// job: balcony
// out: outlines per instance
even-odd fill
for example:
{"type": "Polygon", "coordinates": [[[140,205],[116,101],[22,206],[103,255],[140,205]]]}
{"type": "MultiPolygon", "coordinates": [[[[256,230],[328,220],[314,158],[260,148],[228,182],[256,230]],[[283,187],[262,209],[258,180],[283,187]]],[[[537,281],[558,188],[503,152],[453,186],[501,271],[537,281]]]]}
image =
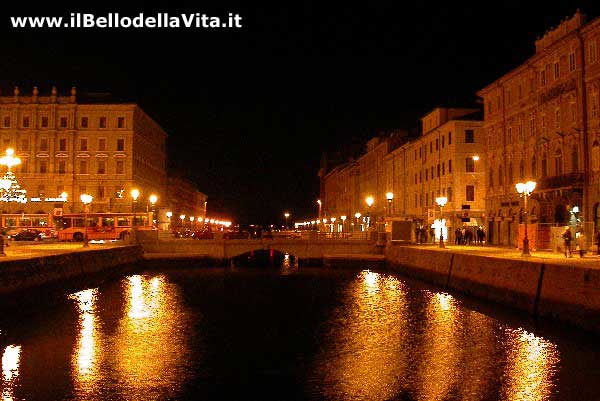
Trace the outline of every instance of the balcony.
{"type": "Polygon", "coordinates": [[[584,183],[585,179],[585,173],[571,173],[558,176],[546,177],[539,180],[537,184],[537,189],[542,190],[556,189],[563,188],[582,187],[584,183]]]}

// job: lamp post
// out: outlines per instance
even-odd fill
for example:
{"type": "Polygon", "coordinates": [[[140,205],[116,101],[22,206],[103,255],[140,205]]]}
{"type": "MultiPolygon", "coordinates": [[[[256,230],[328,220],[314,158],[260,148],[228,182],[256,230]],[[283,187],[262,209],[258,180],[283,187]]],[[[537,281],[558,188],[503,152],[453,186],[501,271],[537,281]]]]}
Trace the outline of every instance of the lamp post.
{"type": "Polygon", "coordinates": [[[319,199],[316,201],[318,205],[318,218],[321,219],[322,203],[323,202],[319,199]]]}
{"type": "Polygon", "coordinates": [[[284,213],[285,222],[285,226],[286,230],[289,228],[288,223],[290,215],[289,211],[284,213]]]}
{"type": "Polygon", "coordinates": [[[183,231],[184,228],[184,223],[186,216],[185,214],[181,214],[179,217],[181,221],[181,227],[183,231]]]}
{"type": "Polygon", "coordinates": [[[137,200],[140,194],[140,190],[133,188],[130,192],[130,194],[132,198],[132,209],[133,213],[132,230],[133,238],[135,242],[137,240],[135,230],[136,232],[136,208],[137,200]]]}
{"type": "Polygon", "coordinates": [[[373,196],[367,196],[365,199],[365,201],[368,207],[367,218],[368,226],[366,227],[370,228],[371,224],[371,208],[374,203],[374,199],[373,196]]]}
{"type": "Polygon", "coordinates": [[[386,198],[388,203],[388,216],[391,216],[392,214],[392,203],[394,196],[395,195],[391,192],[387,192],[386,194],[386,198]]]}
{"type": "Polygon", "coordinates": [[[166,217],[167,217],[169,222],[168,225],[168,231],[171,227],[171,219],[172,215],[173,215],[171,211],[167,211],[166,213],[166,217]]]}
{"type": "Polygon", "coordinates": [[[332,233],[335,233],[335,223],[336,219],[335,217],[331,217],[330,219],[331,223],[331,229],[332,233]]]}
{"type": "Polygon", "coordinates": [[[441,196],[443,197],[437,197],[436,200],[437,205],[440,207],[440,234],[439,247],[441,248],[445,248],[443,234],[443,208],[446,204],[448,200],[447,197],[441,196]]]}
{"type": "Polygon", "coordinates": [[[521,256],[530,256],[529,246],[528,231],[528,198],[534,190],[536,186],[536,181],[528,181],[525,183],[516,183],[516,189],[520,196],[524,198],[525,230],[524,232],[523,247],[521,256]]]}
{"type": "Polygon", "coordinates": [[[344,228],[345,222],[347,218],[347,216],[346,215],[342,215],[343,216],[340,216],[341,221],[342,219],[342,233],[344,232],[344,228]]]}
{"type": "Polygon", "coordinates": [[[356,230],[360,231],[360,220],[361,216],[362,216],[360,212],[356,212],[354,215],[354,216],[356,219],[356,230]]]}
{"type": "MultiPolygon", "coordinates": [[[[151,194],[148,199],[150,203],[151,207],[152,217],[152,224],[154,227],[155,213],[155,205],[158,199],[157,195],[153,194],[151,194]]],[[[148,209],[147,212],[148,214],[148,209]]]]}
{"type": "MultiPolygon", "coordinates": [[[[5,192],[1,193],[3,198],[8,192],[12,184],[12,181],[8,179],[3,179],[1,180],[0,181],[0,188],[5,192]]],[[[4,238],[1,234],[0,243],[0,256],[6,256],[6,254],[4,250],[4,238]]],[[[0,208],[0,227],[2,227],[3,226],[2,221],[2,208],[0,208]]]]}
{"type": "Polygon", "coordinates": [[[84,242],[83,247],[89,247],[88,238],[88,218],[89,206],[93,199],[92,195],[86,194],[81,194],[80,199],[84,206],[84,242]]]}

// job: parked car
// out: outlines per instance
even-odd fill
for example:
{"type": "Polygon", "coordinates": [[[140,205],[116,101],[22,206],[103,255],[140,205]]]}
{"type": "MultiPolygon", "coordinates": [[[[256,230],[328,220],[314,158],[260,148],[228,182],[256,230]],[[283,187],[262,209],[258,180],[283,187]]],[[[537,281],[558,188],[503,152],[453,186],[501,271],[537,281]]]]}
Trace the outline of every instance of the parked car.
{"type": "Polygon", "coordinates": [[[12,237],[15,241],[39,241],[43,239],[43,235],[40,231],[31,229],[26,229],[21,231],[12,237]]]}
{"type": "Polygon", "coordinates": [[[194,234],[194,238],[197,239],[201,240],[202,239],[214,239],[214,235],[212,232],[208,231],[196,231],[194,234]]]}

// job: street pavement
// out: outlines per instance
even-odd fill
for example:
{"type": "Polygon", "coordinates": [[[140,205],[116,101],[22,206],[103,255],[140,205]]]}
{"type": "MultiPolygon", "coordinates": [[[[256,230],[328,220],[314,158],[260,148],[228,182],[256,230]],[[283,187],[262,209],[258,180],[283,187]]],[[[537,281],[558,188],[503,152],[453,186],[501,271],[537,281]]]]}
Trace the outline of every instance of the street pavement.
{"type": "Polygon", "coordinates": [[[123,245],[121,241],[114,243],[96,244],[90,243],[88,248],[83,248],[83,242],[52,242],[48,241],[32,242],[28,242],[6,241],[4,249],[6,256],[0,256],[0,262],[10,260],[28,259],[33,258],[75,252],[85,251],[97,249],[104,249],[123,245]]]}

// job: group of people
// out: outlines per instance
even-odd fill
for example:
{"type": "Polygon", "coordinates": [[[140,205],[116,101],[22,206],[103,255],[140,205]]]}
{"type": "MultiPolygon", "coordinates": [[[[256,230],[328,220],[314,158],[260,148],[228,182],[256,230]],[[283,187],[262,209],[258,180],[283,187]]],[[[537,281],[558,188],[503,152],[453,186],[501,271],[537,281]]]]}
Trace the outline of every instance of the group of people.
{"type": "Polygon", "coordinates": [[[469,227],[465,227],[461,228],[457,228],[455,231],[455,245],[471,245],[474,243],[477,245],[483,245],[485,238],[485,232],[481,227],[477,227],[475,231],[469,227]]]}
{"type": "MultiPolygon", "coordinates": [[[[578,251],[580,258],[583,258],[586,251],[586,238],[583,229],[579,229],[574,236],[570,226],[568,226],[561,234],[564,244],[564,253],[565,257],[572,257],[573,251],[572,253],[573,242],[575,245],[576,251],[578,251]]],[[[600,231],[598,231],[594,242],[600,247],[600,231]]]]}

